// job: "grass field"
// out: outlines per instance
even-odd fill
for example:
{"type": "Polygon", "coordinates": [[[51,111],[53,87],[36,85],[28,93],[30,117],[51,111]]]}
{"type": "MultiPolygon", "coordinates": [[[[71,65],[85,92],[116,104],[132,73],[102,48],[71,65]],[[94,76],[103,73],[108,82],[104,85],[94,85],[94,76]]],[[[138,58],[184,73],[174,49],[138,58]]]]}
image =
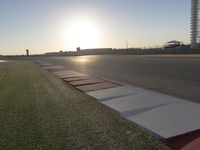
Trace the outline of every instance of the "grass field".
{"type": "Polygon", "coordinates": [[[28,61],[26,62],[4,63],[0,63],[0,149],[7,150],[35,150],[39,149],[44,150],[60,150],[64,149],[69,150],[168,150],[170,149],[160,142],[139,129],[133,124],[123,119],[116,113],[102,105],[98,104],[95,100],[74,89],[53,75],[37,67],[34,63],[28,61]]]}

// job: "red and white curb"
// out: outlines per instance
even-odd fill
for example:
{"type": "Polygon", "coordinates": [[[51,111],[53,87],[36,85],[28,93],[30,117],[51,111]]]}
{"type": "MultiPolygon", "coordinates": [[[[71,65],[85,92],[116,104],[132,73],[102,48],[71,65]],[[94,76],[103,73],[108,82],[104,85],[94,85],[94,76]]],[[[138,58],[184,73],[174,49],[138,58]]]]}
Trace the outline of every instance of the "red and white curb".
{"type": "Polygon", "coordinates": [[[166,95],[156,92],[129,85],[121,84],[117,82],[112,81],[100,78],[95,76],[84,74],[71,70],[66,70],[61,66],[53,66],[47,63],[39,61],[36,61],[36,63],[45,69],[55,74],[66,82],[90,96],[95,98],[99,102],[118,112],[125,118],[133,122],[148,132],[166,143],[170,147],[175,150],[200,150],[200,104],[195,103],[191,102],[178,98],[166,95]]]}

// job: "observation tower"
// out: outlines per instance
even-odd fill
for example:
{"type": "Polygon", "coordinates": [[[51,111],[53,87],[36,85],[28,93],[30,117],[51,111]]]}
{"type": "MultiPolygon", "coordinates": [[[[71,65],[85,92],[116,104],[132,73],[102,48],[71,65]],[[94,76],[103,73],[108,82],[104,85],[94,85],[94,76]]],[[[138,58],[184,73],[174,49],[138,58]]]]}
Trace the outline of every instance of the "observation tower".
{"type": "Polygon", "coordinates": [[[199,0],[191,0],[191,48],[197,48],[198,46],[198,31],[199,17],[198,19],[199,11],[199,0]]]}

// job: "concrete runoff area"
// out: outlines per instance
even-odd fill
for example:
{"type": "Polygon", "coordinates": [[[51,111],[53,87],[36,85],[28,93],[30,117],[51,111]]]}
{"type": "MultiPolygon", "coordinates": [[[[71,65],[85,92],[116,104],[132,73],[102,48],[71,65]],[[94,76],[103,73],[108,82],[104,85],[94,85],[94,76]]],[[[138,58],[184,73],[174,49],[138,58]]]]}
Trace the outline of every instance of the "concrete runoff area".
{"type": "Polygon", "coordinates": [[[131,95],[137,92],[138,94],[138,90],[136,89],[134,89],[134,90],[129,87],[125,86],[127,87],[123,86],[119,86],[121,87],[117,87],[108,89],[99,90],[97,91],[87,92],[86,94],[91,96],[95,98],[100,101],[102,101],[109,100],[114,98],[126,96],[131,95]]]}
{"type": "Polygon", "coordinates": [[[134,122],[155,133],[163,138],[168,139],[178,135],[185,134],[199,129],[200,127],[200,122],[199,118],[200,110],[197,110],[192,108],[187,105],[184,105],[176,103],[172,103],[167,105],[162,105],[159,107],[155,107],[155,109],[151,109],[144,113],[143,114],[141,113],[137,115],[129,116],[128,119],[134,122]]]}
{"type": "MultiPolygon", "coordinates": [[[[106,81],[102,83],[94,83],[95,79],[87,79],[83,78],[79,80],[78,77],[71,77],[76,78],[80,81],[72,81],[74,82],[67,81],[76,88],[84,92],[88,95],[97,99],[101,103],[118,112],[122,116],[128,120],[133,122],[148,132],[160,139],[164,141],[171,147],[175,149],[194,150],[192,149],[188,149],[188,143],[192,147],[197,147],[200,135],[200,121],[199,117],[200,113],[200,104],[188,101],[183,99],[170,96],[149,90],[129,85],[125,85],[106,81]],[[185,136],[182,135],[188,135],[188,140],[183,140],[185,136]],[[194,136],[194,134],[198,134],[198,137],[194,136]],[[81,87],[78,83],[83,84],[81,87]],[[198,130],[198,133],[194,132],[198,130]],[[182,143],[178,141],[183,141],[182,143]]],[[[59,76],[62,78],[62,75],[59,76]]],[[[86,76],[89,78],[89,76],[85,75],[86,76]]]]}
{"type": "Polygon", "coordinates": [[[125,96],[118,98],[111,99],[103,102],[102,103],[112,108],[121,113],[126,117],[131,116],[137,115],[141,113],[147,112],[150,110],[160,106],[167,105],[169,104],[169,102],[161,99],[161,100],[157,98],[147,97],[149,96],[144,93],[140,93],[138,94],[136,93],[129,96],[125,96]]]}
{"type": "MultiPolygon", "coordinates": [[[[200,111],[200,105],[195,103],[187,102],[181,99],[150,91],[137,88],[129,88],[129,90],[132,90],[132,94],[119,97],[119,93],[116,93],[116,98],[113,94],[112,98],[102,102],[102,103],[111,108],[119,112],[123,116],[129,120],[134,122],[140,126],[150,131],[154,134],[158,136],[159,138],[168,139],[178,135],[184,134],[192,131],[200,129],[200,121],[199,117],[200,111]]],[[[96,95],[98,95],[100,102],[102,98],[106,98],[103,91],[96,91],[96,95]],[[102,93],[102,97],[101,96],[100,93],[102,93]]],[[[87,93],[89,95],[97,98],[98,97],[93,95],[95,95],[95,91],[87,93]]],[[[117,89],[113,88],[108,90],[117,91],[118,87],[117,89]]],[[[119,87],[125,89],[128,87],[119,87]]],[[[108,97],[109,98],[111,97],[109,92],[108,97]]]]}

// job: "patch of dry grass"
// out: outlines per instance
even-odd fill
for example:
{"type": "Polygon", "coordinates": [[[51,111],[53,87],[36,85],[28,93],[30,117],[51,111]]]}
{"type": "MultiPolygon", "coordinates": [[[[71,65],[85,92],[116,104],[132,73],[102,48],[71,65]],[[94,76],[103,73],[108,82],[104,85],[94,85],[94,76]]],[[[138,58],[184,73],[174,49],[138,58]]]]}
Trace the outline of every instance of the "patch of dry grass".
{"type": "MultiPolygon", "coordinates": [[[[39,68],[31,62],[8,63],[6,74],[0,80],[0,148],[5,150],[9,149],[22,150],[26,149],[31,150],[35,150],[39,149],[46,150],[52,149],[57,150],[65,149],[70,150],[150,150],[168,150],[170,149],[157,140],[147,134],[133,124],[122,118],[115,112],[100,104],[99,104],[93,99],[89,97],[69,86],[55,76],[39,68]]],[[[5,72],[2,69],[1,72],[5,72]]]]}

